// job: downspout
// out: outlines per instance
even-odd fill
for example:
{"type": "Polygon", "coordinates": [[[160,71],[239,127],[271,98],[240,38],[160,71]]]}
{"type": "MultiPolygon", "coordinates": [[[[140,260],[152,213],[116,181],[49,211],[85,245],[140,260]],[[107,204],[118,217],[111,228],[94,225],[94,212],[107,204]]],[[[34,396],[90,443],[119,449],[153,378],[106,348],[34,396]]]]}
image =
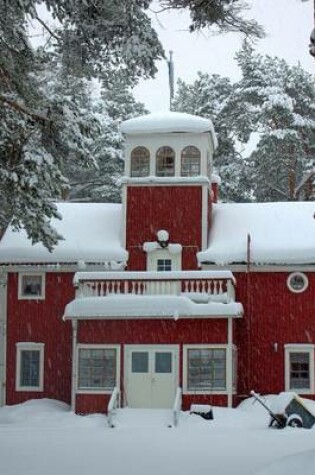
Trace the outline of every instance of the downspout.
{"type": "Polygon", "coordinates": [[[1,272],[0,275],[0,407],[6,404],[6,358],[7,336],[7,277],[8,277],[6,272],[1,272]]]}
{"type": "Polygon", "coordinates": [[[228,317],[228,328],[227,333],[228,331],[227,360],[227,388],[228,402],[228,406],[230,409],[233,405],[233,321],[232,317],[228,317]]]}
{"type": "Polygon", "coordinates": [[[71,409],[74,413],[76,409],[76,399],[77,377],[77,330],[78,324],[77,320],[72,320],[72,367],[71,388],[71,409]]]}

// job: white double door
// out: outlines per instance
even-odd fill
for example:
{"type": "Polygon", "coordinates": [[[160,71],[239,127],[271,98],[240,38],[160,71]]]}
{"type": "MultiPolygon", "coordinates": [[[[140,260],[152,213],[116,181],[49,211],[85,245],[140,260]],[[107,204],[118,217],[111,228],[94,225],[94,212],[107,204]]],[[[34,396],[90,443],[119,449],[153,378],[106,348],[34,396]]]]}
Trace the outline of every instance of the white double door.
{"type": "Polygon", "coordinates": [[[167,345],[127,345],[125,348],[125,390],[126,406],[133,408],[171,408],[174,402],[175,395],[178,384],[178,347],[167,345]]]}

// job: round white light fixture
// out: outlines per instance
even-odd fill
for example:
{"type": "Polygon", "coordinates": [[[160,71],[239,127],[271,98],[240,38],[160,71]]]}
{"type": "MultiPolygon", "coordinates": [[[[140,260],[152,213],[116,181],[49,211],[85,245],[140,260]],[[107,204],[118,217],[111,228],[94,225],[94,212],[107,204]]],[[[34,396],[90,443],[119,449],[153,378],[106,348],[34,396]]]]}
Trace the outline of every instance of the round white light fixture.
{"type": "Polygon", "coordinates": [[[161,247],[166,247],[168,243],[169,239],[169,235],[168,231],[164,230],[159,230],[157,233],[157,240],[161,247]]]}

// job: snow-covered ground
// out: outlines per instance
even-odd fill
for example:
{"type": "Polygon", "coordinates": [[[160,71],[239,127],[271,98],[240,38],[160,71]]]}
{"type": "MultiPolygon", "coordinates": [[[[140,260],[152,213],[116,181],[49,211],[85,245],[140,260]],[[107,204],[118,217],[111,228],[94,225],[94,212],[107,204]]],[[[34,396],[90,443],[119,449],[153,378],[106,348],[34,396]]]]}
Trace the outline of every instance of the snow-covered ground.
{"type": "MultiPolygon", "coordinates": [[[[119,410],[114,420],[115,428],[108,428],[106,417],[102,415],[78,416],[70,412],[68,406],[60,402],[45,399],[0,408],[0,475],[7,475],[175,475],[315,475],[315,430],[287,428],[281,430],[268,428],[269,416],[263,408],[249,399],[236,409],[214,408],[214,421],[208,421],[187,412],[181,414],[178,428],[168,428],[172,420],[171,412],[166,410],[119,410]]],[[[312,409],[315,413],[315,402],[312,409]]]]}

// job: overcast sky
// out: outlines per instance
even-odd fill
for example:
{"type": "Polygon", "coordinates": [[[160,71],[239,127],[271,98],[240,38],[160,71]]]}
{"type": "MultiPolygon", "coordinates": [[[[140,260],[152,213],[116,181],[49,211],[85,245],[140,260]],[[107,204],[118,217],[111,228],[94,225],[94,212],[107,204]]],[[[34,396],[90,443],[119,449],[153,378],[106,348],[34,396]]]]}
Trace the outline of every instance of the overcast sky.
{"type": "MultiPolygon", "coordinates": [[[[156,15],[152,14],[152,22],[167,53],[170,49],[174,51],[175,72],[175,80],[180,78],[187,82],[192,82],[196,77],[198,71],[217,73],[223,76],[228,76],[235,80],[239,77],[239,72],[234,59],[235,52],[241,47],[242,39],[241,35],[233,33],[222,35],[214,35],[209,31],[191,34],[187,30],[189,19],[187,14],[173,12],[156,15]]],[[[264,26],[267,36],[266,38],[257,42],[257,50],[264,53],[286,59],[291,64],[301,63],[302,67],[312,73],[315,73],[315,62],[308,52],[309,37],[313,26],[313,0],[303,2],[299,0],[249,0],[253,8],[247,12],[247,16],[255,19],[264,26]]],[[[159,72],[154,80],[142,81],[135,91],[136,98],[143,102],[151,112],[166,111],[169,106],[168,70],[166,61],[161,61],[159,65],[159,72]]]]}

